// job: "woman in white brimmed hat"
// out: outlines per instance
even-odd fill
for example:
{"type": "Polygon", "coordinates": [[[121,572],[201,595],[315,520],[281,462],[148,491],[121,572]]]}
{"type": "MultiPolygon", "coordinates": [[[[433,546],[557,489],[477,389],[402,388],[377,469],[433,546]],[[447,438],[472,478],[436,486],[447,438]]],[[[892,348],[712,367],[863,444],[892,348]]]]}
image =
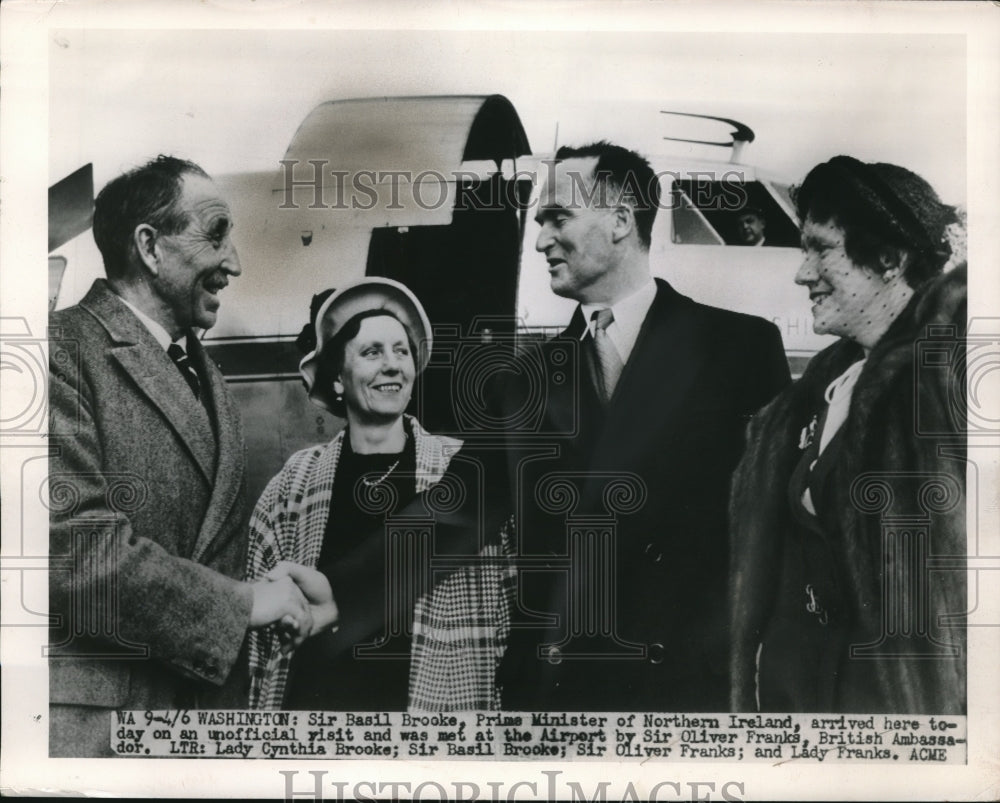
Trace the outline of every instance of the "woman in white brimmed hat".
{"type": "Polygon", "coordinates": [[[252,516],[248,576],[296,576],[295,565],[315,566],[329,579],[339,611],[337,626],[314,635],[293,652],[282,650],[278,632],[256,634],[251,641],[251,703],[252,707],[333,710],[468,709],[490,707],[495,697],[492,674],[482,652],[499,657],[506,615],[501,587],[507,574],[499,567],[461,569],[418,599],[415,606],[403,596],[406,581],[388,571],[402,555],[387,555],[385,519],[442,479],[462,441],[426,432],[415,418],[406,414],[416,376],[427,366],[432,346],[431,326],[420,303],[405,285],[385,278],[366,278],[329,295],[315,317],[316,348],[299,365],[311,402],[347,420],[347,426],[329,442],[294,454],[265,490],[252,516]],[[472,614],[487,599],[485,628],[482,614],[472,614]],[[482,642],[475,637],[475,630],[493,634],[482,642]]]}

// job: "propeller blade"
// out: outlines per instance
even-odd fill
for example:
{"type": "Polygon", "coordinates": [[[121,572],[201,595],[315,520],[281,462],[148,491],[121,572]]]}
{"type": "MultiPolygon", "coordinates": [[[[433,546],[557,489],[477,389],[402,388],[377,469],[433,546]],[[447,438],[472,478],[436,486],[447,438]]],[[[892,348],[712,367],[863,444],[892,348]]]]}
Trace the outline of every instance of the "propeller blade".
{"type": "Polygon", "coordinates": [[[94,198],[93,191],[93,163],[88,163],[49,188],[48,197],[49,228],[48,233],[48,249],[50,253],[92,226],[94,198]]]}

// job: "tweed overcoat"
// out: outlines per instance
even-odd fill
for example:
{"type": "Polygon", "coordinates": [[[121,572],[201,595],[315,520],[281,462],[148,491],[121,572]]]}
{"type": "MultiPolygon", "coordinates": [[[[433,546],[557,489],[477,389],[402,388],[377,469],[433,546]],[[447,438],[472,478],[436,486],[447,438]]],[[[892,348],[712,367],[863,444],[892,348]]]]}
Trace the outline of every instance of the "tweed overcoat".
{"type": "Polygon", "coordinates": [[[239,416],[220,373],[194,337],[188,337],[190,359],[200,372],[206,405],[202,407],[160,344],[103,280],[97,280],[79,305],[53,314],[50,321],[50,609],[52,616],[50,656],[50,750],[53,755],[96,755],[109,751],[109,712],[114,709],[171,709],[197,707],[246,707],[248,687],[245,640],[253,600],[248,587],[241,583],[246,556],[248,511],[245,484],[245,448],[239,416]]]}

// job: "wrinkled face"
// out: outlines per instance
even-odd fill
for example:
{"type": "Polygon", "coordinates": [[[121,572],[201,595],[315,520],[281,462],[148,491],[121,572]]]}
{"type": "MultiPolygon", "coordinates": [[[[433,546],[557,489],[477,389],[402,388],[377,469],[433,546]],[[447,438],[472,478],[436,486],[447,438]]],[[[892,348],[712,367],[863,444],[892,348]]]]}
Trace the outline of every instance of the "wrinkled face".
{"type": "Polygon", "coordinates": [[[764,236],[765,224],[764,220],[758,215],[752,212],[747,212],[739,216],[737,230],[743,244],[753,245],[760,241],[764,236]]]}
{"type": "MultiPolygon", "coordinates": [[[[594,189],[594,172],[597,162],[596,158],[567,159],[555,165],[542,191],[536,221],[542,226],[535,248],[546,255],[552,292],[584,303],[601,300],[601,286],[612,266],[612,229],[614,222],[612,209],[607,205],[601,205],[601,188],[594,189]]],[[[608,193],[609,204],[613,203],[613,191],[608,193]]]]}
{"type": "Polygon", "coordinates": [[[159,263],[153,286],[165,308],[170,329],[177,331],[193,327],[208,329],[215,324],[220,303],[218,293],[228,285],[229,276],[238,276],[241,272],[239,259],[231,239],[232,219],[228,205],[219,195],[213,182],[199,175],[187,174],[183,179],[183,190],[178,205],[188,218],[188,225],[180,232],[172,235],[158,234],[156,240],[159,263]]]}
{"type": "Polygon", "coordinates": [[[382,422],[400,417],[410,400],[415,372],[415,366],[405,328],[398,320],[390,316],[380,315],[362,319],[358,335],[346,344],[343,367],[334,385],[335,393],[343,396],[349,420],[373,422],[382,422]]]}
{"type": "Polygon", "coordinates": [[[844,249],[844,230],[833,222],[819,223],[808,216],[802,230],[802,244],[804,260],[795,277],[795,282],[808,288],[814,318],[813,329],[816,334],[831,334],[864,343],[868,333],[884,319],[888,307],[887,288],[881,276],[869,268],[858,265],[849,258],[844,249]]]}

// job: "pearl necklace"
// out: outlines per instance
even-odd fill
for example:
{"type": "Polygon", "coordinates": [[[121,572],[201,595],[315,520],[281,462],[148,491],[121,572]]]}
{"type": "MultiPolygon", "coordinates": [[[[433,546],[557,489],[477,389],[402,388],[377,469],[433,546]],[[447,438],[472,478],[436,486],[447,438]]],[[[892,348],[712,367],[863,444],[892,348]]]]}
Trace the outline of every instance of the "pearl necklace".
{"type": "MultiPolygon", "coordinates": [[[[361,481],[365,486],[370,488],[375,487],[383,483],[398,466],[402,458],[398,458],[377,480],[370,480],[364,477],[361,478],[361,481]]],[[[404,431],[404,450],[410,436],[404,431]]]]}
{"type": "Polygon", "coordinates": [[[383,481],[387,479],[390,475],[400,463],[400,459],[397,459],[377,480],[370,480],[364,477],[361,478],[361,482],[367,487],[371,488],[380,485],[383,481]]]}

